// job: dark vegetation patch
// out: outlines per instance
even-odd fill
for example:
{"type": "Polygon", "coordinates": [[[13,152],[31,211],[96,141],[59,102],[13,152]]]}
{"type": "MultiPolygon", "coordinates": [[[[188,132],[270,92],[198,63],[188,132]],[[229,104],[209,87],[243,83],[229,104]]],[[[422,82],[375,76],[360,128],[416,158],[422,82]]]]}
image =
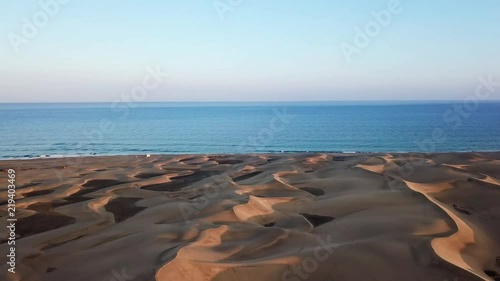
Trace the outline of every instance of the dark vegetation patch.
{"type": "Polygon", "coordinates": [[[325,195],[325,193],[322,189],[318,188],[308,187],[302,187],[304,188],[300,188],[300,189],[309,193],[316,196],[320,196],[325,195]]]}
{"type": "Polygon", "coordinates": [[[334,220],[334,217],[325,216],[310,214],[300,214],[303,216],[315,227],[316,227],[334,220]]]}
{"type": "Polygon", "coordinates": [[[262,171],[257,171],[253,172],[243,175],[233,178],[233,181],[236,182],[237,182],[249,179],[262,173],[262,171]]]}
{"type": "Polygon", "coordinates": [[[181,190],[183,188],[193,184],[197,182],[212,176],[218,175],[222,173],[222,171],[206,171],[196,170],[193,174],[184,176],[180,176],[172,177],[170,182],[155,184],[143,186],[142,189],[156,191],[168,191],[172,192],[181,190]]]}
{"type": "Polygon", "coordinates": [[[136,202],[142,200],[142,198],[127,198],[122,197],[116,198],[111,200],[104,206],[106,211],[113,213],[115,222],[119,223],[133,216],[139,212],[147,208],[141,207],[135,205],[136,202]]]}

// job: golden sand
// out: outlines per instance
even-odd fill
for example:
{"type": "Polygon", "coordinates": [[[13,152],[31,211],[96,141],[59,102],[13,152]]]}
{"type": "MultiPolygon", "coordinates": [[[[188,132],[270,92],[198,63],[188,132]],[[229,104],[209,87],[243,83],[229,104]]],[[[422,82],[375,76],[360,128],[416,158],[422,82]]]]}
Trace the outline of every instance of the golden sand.
{"type": "MultiPolygon", "coordinates": [[[[6,169],[15,169],[17,177],[16,274],[8,273],[9,280],[121,280],[125,281],[140,280],[176,281],[189,280],[294,280],[378,280],[382,281],[399,280],[500,280],[500,153],[451,153],[426,155],[390,154],[381,155],[345,154],[314,154],[139,156],[126,156],[0,161],[0,182],[6,187],[6,169]]],[[[2,230],[0,238],[0,270],[6,273],[7,233],[2,230]]],[[[7,219],[6,192],[2,192],[0,214],[4,223],[7,219]]]]}

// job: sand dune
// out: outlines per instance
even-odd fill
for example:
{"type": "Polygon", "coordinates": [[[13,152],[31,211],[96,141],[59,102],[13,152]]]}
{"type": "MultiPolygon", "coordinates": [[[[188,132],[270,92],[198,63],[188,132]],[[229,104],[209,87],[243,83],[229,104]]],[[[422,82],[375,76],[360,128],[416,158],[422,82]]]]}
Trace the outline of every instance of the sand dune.
{"type": "MultiPolygon", "coordinates": [[[[16,274],[8,274],[9,280],[128,280],[222,280],[420,280],[500,280],[500,153],[394,154],[376,155],[324,153],[316,154],[232,155],[128,156],[0,161],[0,170],[17,169],[16,274]]],[[[1,231],[1,267],[6,273],[7,233],[1,231]]],[[[7,213],[6,193],[2,192],[0,214],[5,222],[7,213]]],[[[1,172],[0,181],[7,183],[6,173],[1,172]]]]}

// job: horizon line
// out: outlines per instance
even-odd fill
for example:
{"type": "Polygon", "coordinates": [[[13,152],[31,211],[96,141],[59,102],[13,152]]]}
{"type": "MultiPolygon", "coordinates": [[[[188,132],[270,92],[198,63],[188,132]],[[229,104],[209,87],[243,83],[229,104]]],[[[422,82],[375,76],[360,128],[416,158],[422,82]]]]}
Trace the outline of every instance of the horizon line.
{"type": "MultiPolygon", "coordinates": [[[[465,101],[465,99],[444,99],[440,100],[436,99],[434,100],[297,100],[275,101],[117,101],[120,102],[126,102],[140,104],[163,103],[308,103],[329,102],[333,103],[342,102],[450,102],[465,101]]],[[[1,102],[0,100],[0,104],[110,104],[118,102],[116,101],[55,101],[13,102],[1,102]]],[[[478,100],[477,102],[481,103],[494,102],[500,102],[500,99],[492,99],[490,100],[478,100]]]]}

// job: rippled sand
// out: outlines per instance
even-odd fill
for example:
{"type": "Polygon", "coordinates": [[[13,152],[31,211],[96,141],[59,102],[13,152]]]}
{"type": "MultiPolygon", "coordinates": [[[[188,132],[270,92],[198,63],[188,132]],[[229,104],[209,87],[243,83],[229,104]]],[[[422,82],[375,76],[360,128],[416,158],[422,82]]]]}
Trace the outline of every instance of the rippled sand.
{"type": "MultiPolygon", "coordinates": [[[[382,281],[399,280],[500,280],[500,153],[455,153],[451,154],[389,154],[383,155],[311,154],[239,155],[202,156],[198,155],[137,157],[127,156],[0,161],[2,194],[0,198],[2,222],[6,221],[6,169],[15,168],[17,176],[17,257],[16,274],[7,274],[13,280],[114,280],[118,281],[147,280],[291,280],[378,280],[382,281]]],[[[2,230],[0,238],[0,269],[6,273],[7,233],[2,230]]]]}

